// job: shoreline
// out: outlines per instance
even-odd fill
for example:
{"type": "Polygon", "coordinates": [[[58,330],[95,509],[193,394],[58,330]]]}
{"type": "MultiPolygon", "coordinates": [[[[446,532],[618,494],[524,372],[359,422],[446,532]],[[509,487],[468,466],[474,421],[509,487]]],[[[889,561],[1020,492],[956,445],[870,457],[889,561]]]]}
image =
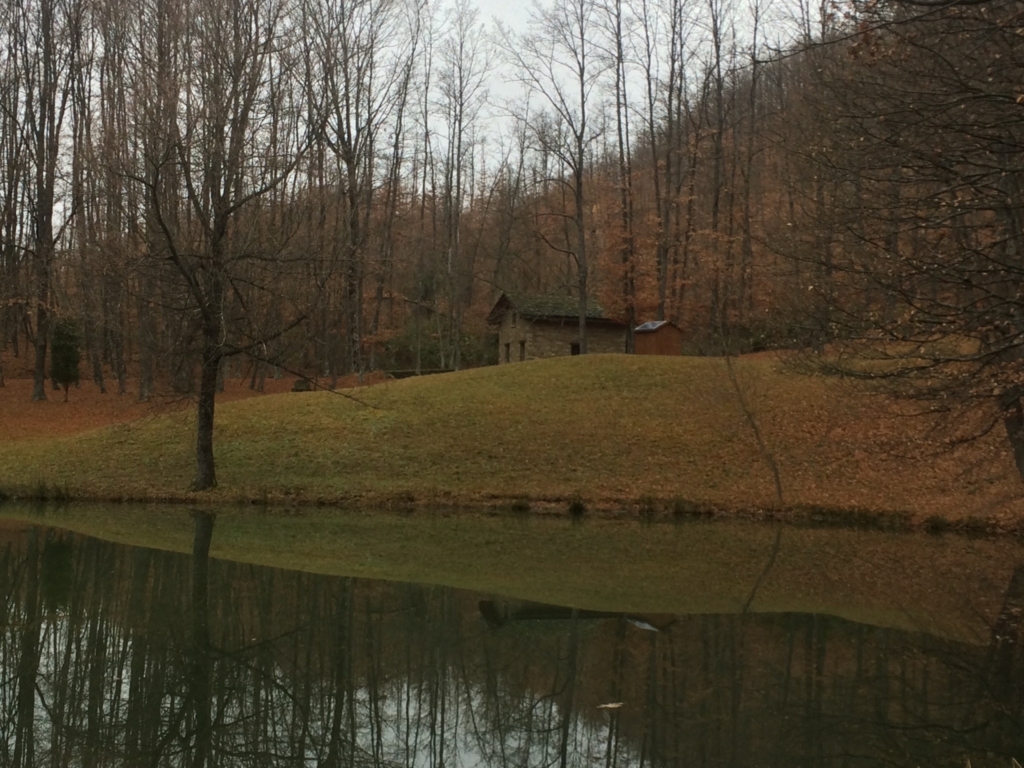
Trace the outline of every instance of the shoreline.
{"type": "Polygon", "coordinates": [[[222,490],[157,494],[77,495],[58,488],[39,487],[34,491],[14,491],[0,487],[0,507],[29,504],[146,506],[153,505],[186,508],[258,509],[262,513],[279,511],[285,517],[290,511],[335,509],[341,512],[353,511],[424,516],[435,514],[473,516],[561,519],[582,522],[589,519],[653,525],[670,525],[696,520],[777,524],[799,528],[865,530],[898,533],[955,534],[972,537],[997,537],[1024,540],[1024,518],[1006,514],[953,516],[938,514],[926,516],[911,511],[797,504],[789,506],[724,505],[695,502],[680,498],[592,499],[578,496],[563,498],[488,495],[480,498],[425,494],[418,498],[413,494],[314,497],[277,493],[256,496],[222,490]]]}

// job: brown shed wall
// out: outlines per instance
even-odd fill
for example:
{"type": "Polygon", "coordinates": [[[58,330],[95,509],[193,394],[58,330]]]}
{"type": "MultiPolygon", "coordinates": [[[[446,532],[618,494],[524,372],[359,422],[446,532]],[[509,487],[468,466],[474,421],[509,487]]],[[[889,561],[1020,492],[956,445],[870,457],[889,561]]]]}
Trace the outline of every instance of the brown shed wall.
{"type": "Polygon", "coordinates": [[[634,353],[640,355],[665,355],[670,356],[682,354],[683,334],[681,330],[671,325],[665,325],[653,331],[634,334],[634,353]]]}

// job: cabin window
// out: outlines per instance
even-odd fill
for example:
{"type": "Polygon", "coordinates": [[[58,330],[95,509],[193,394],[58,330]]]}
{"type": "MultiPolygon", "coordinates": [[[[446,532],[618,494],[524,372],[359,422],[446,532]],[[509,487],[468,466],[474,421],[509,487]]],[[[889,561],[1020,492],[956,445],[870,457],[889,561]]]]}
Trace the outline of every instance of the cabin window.
{"type": "Polygon", "coordinates": [[[504,348],[504,362],[509,364],[510,360],[510,356],[511,344],[509,341],[509,343],[505,343],[504,348]]]}
{"type": "Polygon", "coordinates": [[[526,360],[526,343],[523,339],[519,343],[519,359],[521,362],[526,360]]]}
{"type": "Polygon", "coordinates": [[[511,314],[511,327],[514,328],[517,326],[517,312],[513,311],[511,314]]]}
{"type": "Polygon", "coordinates": [[[571,355],[576,356],[580,354],[580,343],[574,341],[571,345],[571,355]]]}

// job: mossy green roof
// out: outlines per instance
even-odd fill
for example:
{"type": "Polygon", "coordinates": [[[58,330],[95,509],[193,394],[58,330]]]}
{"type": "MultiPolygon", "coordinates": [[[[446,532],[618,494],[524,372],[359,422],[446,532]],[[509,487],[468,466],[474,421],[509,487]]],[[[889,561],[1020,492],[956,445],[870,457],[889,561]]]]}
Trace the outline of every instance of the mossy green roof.
{"type": "MultiPolygon", "coordinates": [[[[496,303],[488,318],[488,322],[498,323],[505,312],[510,309],[514,310],[524,317],[530,319],[564,319],[579,318],[579,306],[577,297],[564,295],[538,295],[503,293],[496,303]]],[[[609,322],[618,322],[606,315],[602,307],[597,301],[590,299],[587,305],[586,317],[591,320],[599,320],[609,322]]]]}

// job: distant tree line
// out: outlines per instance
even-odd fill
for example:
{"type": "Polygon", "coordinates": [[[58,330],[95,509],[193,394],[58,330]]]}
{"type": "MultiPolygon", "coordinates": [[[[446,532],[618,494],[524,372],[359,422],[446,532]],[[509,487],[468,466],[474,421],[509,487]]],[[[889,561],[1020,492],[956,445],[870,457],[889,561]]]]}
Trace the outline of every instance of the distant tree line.
{"type": "Polygon", "coordinates": [[[279,364],[328,378],[383,365],[454,368],[481,362],[484,312],[500,290],[568,291],[628,318],[668,317],[700,329],[720,321],[755,323],[768,312],[786,270],[762,245],[780,206],[792,205],[798,176],[777,142],[795,65],[766,65],[765,9],[705,0],[599,3],[588,0],[537,9],[527,30],[485,32],[476,12],[464,1],[445,9],[375,0],[336,7],[313,0],[160,0],[129,7],[117,1],[44,0],[5,5],[0,130],[0,302],[0,364],[33,372],[41,399],[53,319],[66,314],[80,321],[88,373],[97,385],[147,398],[156,385],[197,393],[234,357],[247,362],[240,369],[279,364]]]}
{"type": "Polygon", "coordinates": [[[962,403],[995,395],[1004,418],[1020,420],[1020,209],[1021,11],[1007,0],[961,5],[843,4],[781,9],[764,0],[585,0],[536,6],[526,29],[487,32],[468,0],[446,7],[382,0],[335,4],[314,0],[43,0],[0,5],[0,384],[5,369],[32,370],[35,399],[43,399],[54,320],[72,317],[81,329],[84,367],[97,386],[147,399],[158,387],[199,396],[198,489],[213,486],[212,433],[215,393],[224,376],[246,374],[256,388],[271,369],[297,371],[335,383],[342,374],[383,367],[458,368],[489,360],[485,313],[500,291],[569,292],[579,300],[582,351],[586,351],[586,306],[595,300],[627,323],[665,317],[684,327],[696,352],[831,344],[844,339],[928,340],[927,370],[941,369],[962,403]],[[988,377],[975,388],[965,369],[988,377]]]}

